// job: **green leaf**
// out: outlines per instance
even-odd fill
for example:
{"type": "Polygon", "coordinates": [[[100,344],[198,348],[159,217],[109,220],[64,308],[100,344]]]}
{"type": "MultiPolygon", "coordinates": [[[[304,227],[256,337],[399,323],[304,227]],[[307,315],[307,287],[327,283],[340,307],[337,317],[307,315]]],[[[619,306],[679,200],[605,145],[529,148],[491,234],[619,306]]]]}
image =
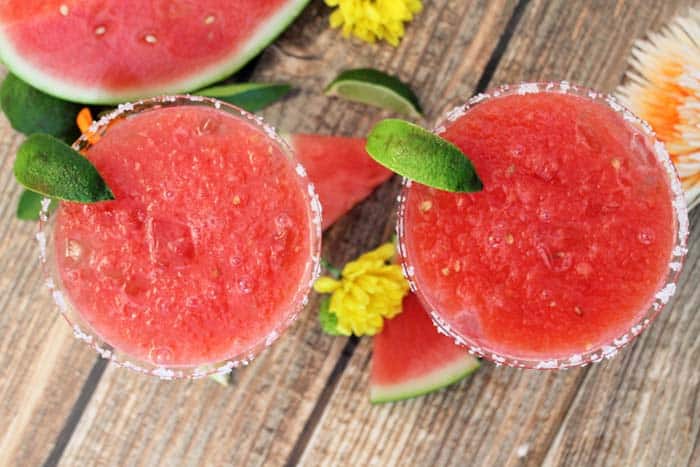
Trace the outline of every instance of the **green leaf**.
{"type": "Polygon", "coordinates": [[[337,329],[338,320],[336,314],[329,310],[330,300],[330,296],[325,296],[320,302],[318,318],[322,329],[325,333],[335,336],[342,335],[337,329]]]}
{"type": "Polygon", "coordinates": [[[196,94],[209,97],[213,97],[237,106],[249,112],[256,112],[279,100],[291,91],[291,85],[280,83],[234,83],[236,84],[221,85],[208,88],[198,91],[196,94]]]}
{"type": "Polygon", "coordinates": [[[348,100],[381,108],[408,116],[419,117],[423,114],[418,98],[411,88],[396,77],[375,69],[364,68],[344,71],[328,85],[325,91],[326,95],[340,97],[348,100]]]}
{"type": "MultiPolygon", "coordinates": [[[[18,203],[16,214],[18,219],[25,220],[34,221],[38,220],[42,208],[41,203],[45,197],[42,195],[29,190],[23,190],[18,203]]],[[[57,208],[58,202],[52,199],[47,210],[49,214],[57,208]]]]}
{"type": "Polygon", "coordinates": [[[342,273],[341,269],[337,268],[324,258],[321,258],[321,264],[326,271],[327,271],[329,275],[335,279],[340,279],[342,273]]]}
{"type": "Polygon", "coordinates": [[[483,189],[483,185],[469,159],[458,147],[434,134],[412,123],[397,119],[388,119],[380,122],[375,126],[367,137],[366,150],[378,163],[401,175],[425,185],[451,192],[475,192],[483,189]]]}
{"type": "Polygon", "coordinates": [[[27,135],[38,133],[47,133],[68,142],[72,142],[80,135],[75,121],[76,116],[82,106],[73,103],[67,102],[44,93],[30,86],[12,74],[8,74],[0,87],[0,107],[5,114],[14,129],[27,135]]]}
{"type": "Polygon", "coordinates": [[[25,188],[52,198],[87,203],[109,200],[115,199],[113,194],[93,165],[84,157],[65,143],[52,136],[44,134],[35,134],[30,136],[19,148],[14,166],[14,173],[16,178],[25,188]]]}

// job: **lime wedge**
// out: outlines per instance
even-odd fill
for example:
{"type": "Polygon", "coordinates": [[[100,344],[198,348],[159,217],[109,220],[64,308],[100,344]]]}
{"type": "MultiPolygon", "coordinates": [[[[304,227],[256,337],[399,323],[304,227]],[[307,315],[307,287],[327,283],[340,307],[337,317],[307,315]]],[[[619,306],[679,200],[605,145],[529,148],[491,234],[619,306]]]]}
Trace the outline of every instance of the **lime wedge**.
{"type": "Polygon", "coordinates": [[[113,194],[93,165],[83,156],[65,143],[54,137],[47,134],[34,134],[22,143],[18,150],[14,166],[14,174],[19,183],[29,190],[53,198],[64,200],[88,203],[115,199],[113,194]]]}
{"type": "Polygon", "coordinates": [[[344,71],[326,88],[325,93],[330,96],[337,96],[352,101],[374,106],[412,117],[420,117],[422,112],[418,98],[414,92],[404,83],[397,78],[375,69],[364,68],[344,71]]]}
{"type": "Polygon", "coordinates": [[[388,119],[380,122],[373,128],[367,138],[366,149],[373,159],[396,173],[425,185],[451,192],[471,192],[482,191],[483,185],[470,160],[458,147],[434,134],[412,123],[397,119],[388,119]]]}
{"type": "Polygon", "coordinates": [[[199,95],[216,98],[232,104],[250,112],[255,112],[264,108],[282,98],[290,92],[291,86],[287,84],[277,83],[234,83],[236,84],[221,85],[208,88],[195,92],[199,95]]]}

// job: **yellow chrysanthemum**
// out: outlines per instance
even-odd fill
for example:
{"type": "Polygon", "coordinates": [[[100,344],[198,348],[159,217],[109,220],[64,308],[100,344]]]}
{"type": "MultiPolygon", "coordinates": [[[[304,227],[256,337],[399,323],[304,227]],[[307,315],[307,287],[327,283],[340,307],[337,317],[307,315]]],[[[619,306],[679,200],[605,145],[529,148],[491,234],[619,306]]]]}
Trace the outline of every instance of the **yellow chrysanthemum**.
{"type": "Polygon", "coordinates": [[[397,46],[404,34],[404,23],[411,21],[415,15],[422,10],[422,0],[324,0],[329,7],[337,7],[330,16],[330,25],[334,28],[342,28],[343,35],[348,38],[351,34],[371,44],[378,40],[385,40],[393,46],[397,46]]]}
{"type": "Polygon", "coordinates": [[[647,121],[665,144],[680,174],[688,203],[691,208],[700,202],[700,10],[691,9],[687,18],[677,16],[662,32],[650,34],[648,39],[636,43],[630,62],[632,68],[628,75],[628,82],[618,90],[618,97],[636,114],[647,121]]]}
{"type": "Polygon", "coordinates": [[[334,332],[343,335],[374,335],[381,331],[384,318],[389,319],[397,315],[402,310],[402,299],[408,293],[409,287],[398,265],[388,263],[395,256],[395,246],[391,243],[387,243],[349,263],[343,268],[340,279],[325,277],[319,278],[313,287],[318,293],[332,293],[327,311],[334,316],[334,332]]]}

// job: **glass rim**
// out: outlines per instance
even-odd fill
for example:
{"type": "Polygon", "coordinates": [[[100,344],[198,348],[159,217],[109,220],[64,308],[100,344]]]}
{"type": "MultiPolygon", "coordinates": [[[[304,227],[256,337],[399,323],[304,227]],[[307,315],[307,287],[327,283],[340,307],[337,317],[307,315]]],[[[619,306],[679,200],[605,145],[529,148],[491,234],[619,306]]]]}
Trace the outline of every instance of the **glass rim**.
{"type": "Polygon", "coordinates": [[[681,272],[687,251],[687,240],[689,232],[689,225],[686,201],[678,173],[665,147],[649,124],[635,115],[613,96],[565,81],[543,81],[502,85],[475,95],[462,104],[446,112],[438,121],[432,131],[438,135],[444,133],[449,126],[471,109],[484,101],[508,95],[544,93],[548,92],[580,96],[602,103],[619,115],[629,124],[640,130],[650,141],[650,148],[666,175],[671,192],[676,236],[663,283],[656,291],[648,308],[632,326],[612,341],[565,357],[547,358],[517,357],[505,355],[474,342],[470,338],[455,330],[442,318],[438,310],[422,292],[415,279],[415,268],[411,263],[405,241],[406,222],[405,218],[407,195],[413,181],[403,177],[401,192],[398,197],[396,232],[397,238],[397,253],[404,276],[409,283],[411,290],[418,296],[439,332],[453,339],[457,345],[465,347],[470,354],[486,359],[496,364],[525,369],[551,370],[581,367],[606,359],[610,359],[642,333],[658,316],[676,292],[678,278],[681,272]]]}
{"type": "MultiPolygon", "coordinates": [[[[308,303],[313,284],[320,275],[321,267],[322,208],[314,186],[291,146],[268,124],[259,116],[233,105],[213,98],[191,95],[167,95],[121,104],[115,109],[91,124],[89,134],[105,135],[112,123],[128,116],[167,107],[200,106],[216,109],[246,121],[269,137],[294,164],[294,172],[308,205],[309,218],[310,254],[297,291],[290,302],[284,319],[276,324],[266,335],[245,351],[222,360],[190,365],[159,365],[154,362],[137,358],[116,348],[103,339],[85,319],[71,302],[63,286],[61,278],[56,269],[52,227],[56,216],[49,216],[50,198],[42,199],[37,231],[35,236],[39,249],[39,257],[45,286],[48,290],[56,307],[62,316],[72,328],[74,336],[94,349],[100,356],[113,362],[118,366],[163,379],[196,379],[208,376],[228,374],[235,368],[248,365],[261,351],[270,346],[295,322],[308,303]]],[[[72,145],[74,150],[83,151],[93,145],[84,133],[72,145]]]]}

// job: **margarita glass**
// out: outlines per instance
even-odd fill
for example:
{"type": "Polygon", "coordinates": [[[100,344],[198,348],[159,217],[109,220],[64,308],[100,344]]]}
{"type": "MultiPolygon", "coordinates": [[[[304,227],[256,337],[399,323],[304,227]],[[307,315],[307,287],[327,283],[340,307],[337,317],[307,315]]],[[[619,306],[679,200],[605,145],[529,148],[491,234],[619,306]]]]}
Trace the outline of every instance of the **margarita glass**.
{"type": "Polygon", "coordinates": [[[220,101],[194,96],[169,96],[122,105],[97,123],[73,145],[94,164],[116,196],[114,201],[93,204],[63,203],[49,221],[43,212],[37,236],[48,286],[59,309],[72,326],[76,336],[119,365],[164,378],[199,377],[248,364],[258,352],[270,345],[296,318],[306,303],[309,291],[319,271],[321,227],[320,206],[313,187],[289,146],[260,118],[220,101]]]}
{"type": "Polygon", "coordinates": [[[471,159],[484,184],[483,192],[467,194],[448,193],[406,180],[400,198],[397,229],[402,266],[413,290],[418,294],[439,330],[468,348],[470,352],[498,363],[523,368],[556,369],[582,365],[611,357],[647,327],[673,295],[686,250],[688,219],[680,181],[668,155],[649,127],[611,97],[564,82],[554,83],[527,83],[504,87],[476,96],[447,114],[434,131],[458,146],[471,159]]]}

